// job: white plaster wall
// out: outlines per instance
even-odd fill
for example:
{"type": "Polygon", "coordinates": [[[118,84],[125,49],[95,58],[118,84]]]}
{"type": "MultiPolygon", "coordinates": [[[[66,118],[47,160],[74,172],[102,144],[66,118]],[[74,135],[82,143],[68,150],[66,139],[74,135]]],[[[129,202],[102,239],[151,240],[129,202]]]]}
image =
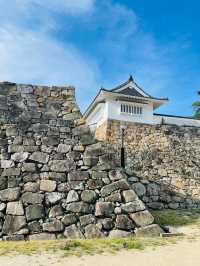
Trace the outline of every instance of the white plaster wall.
{"type": "Polygon", "coordinates": [[[103,123],[106,119],[107,115],[106,117],[106,107],[105,103],[101,103],[99,104],[98,104],[92,112],[87,118],[86,121],[89,126],[91,130],[91,131],[95,131],[95,130],[97,126],[97,124],[99,124],[103,123]]]}
{"type": "Polygon", "coordinates": [[[127,104],[129,102],[125,102],[110,100],[109,99],[106,103],[106,114],[109,120],[110,119],[118,120],[122,121],[135,122],[142,123],[153,124],[153,105],[152,103],[146,104],[138,104],[134,103],[134,105],[142,106],[143,108],[143,114],[141,115],[136,115],[122,114],[121,111],[121,104],[123,103],[127,104]]]}
{"type": "Polygon", "coordinates": [[[186,118],[176,117],[165,116],[157,115],[153,115],[153,118],[154,124],[161,124],[162,122],[162,118],[164,121],[163,121],[165,124],[169,124],[183,126],[183,125],[188,126],[200,127],[200,120],[186,118]]]}

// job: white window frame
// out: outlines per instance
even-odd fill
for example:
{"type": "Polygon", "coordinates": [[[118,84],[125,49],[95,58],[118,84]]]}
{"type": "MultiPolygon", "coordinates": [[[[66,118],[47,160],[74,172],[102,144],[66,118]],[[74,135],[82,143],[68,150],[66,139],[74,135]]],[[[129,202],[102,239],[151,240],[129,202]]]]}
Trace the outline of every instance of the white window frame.
{"type": "Polygon", "coordinates": [[[144,112],[144,109],[142,105],[138,104],[132,104],[121,102],[120,105],[120,113],[124,115],[139,116],[140,118],[143,114],[144,112]]]}

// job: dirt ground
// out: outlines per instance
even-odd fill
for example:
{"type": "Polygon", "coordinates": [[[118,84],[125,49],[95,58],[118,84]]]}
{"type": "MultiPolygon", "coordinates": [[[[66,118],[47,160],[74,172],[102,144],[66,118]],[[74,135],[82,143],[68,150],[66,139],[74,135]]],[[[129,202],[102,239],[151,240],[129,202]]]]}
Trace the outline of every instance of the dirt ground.
{"type": "Polygon", "coordinates": [[[50,265],[57,266],[120,266],[185,266],[200,266],[200,238],[198,238],[194,240],[185,240],[181,241],[176,244],[172,244],[168,246],[156,247],[154,250],[150,248],[144,251],[129,251],[112,255],[104,255],[84,256],[80,258],[74,257],[61,257],[57,255],[50,254],[46,254],[26,256],[21,255],[13,256],[4,256],[0,257],[0,266],[46,266],[50,265]]]}

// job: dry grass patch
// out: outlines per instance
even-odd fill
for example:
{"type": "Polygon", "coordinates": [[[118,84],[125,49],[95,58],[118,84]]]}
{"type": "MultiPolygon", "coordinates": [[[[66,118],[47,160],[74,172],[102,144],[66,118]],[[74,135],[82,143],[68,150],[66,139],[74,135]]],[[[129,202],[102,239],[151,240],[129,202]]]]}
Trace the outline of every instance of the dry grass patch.
{"type": "Polygon", "coordinates": [[[23,255],[28,255],[46,253],[56,253],[62,256],[75,256],[90,255],[106,253],[115,253],[119,251],[128,250],[142,250],[148,247],[156,247],[176,243],[178,238],[169,239],[157,238],[146,238],[144,239],[131,237],[133,238],[108,238],[102,239],[80,240],[56,240],[48,241],[14,242],[0,242],[0,255],[14,255],[18,254],[23,255]]]}

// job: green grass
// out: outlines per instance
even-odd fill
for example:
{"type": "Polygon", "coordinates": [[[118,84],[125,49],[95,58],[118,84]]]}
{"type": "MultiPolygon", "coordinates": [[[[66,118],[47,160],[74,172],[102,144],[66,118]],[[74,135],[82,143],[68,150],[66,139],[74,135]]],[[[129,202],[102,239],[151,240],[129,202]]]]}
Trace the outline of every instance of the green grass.
{"type": "Polygon", "coordinates": [[[166,225],[178,227],[179,226],[194,225],[200,225],[200,209],[192,209],[190,210],[169,210],[153,211],[151,212],[154,217],[156,222],[161,225],[166,225]]]}
{"type": "Polygon", "coordinates": [[[128,250],[142,250],[148,247],[155,247],[165,245],[170,243],[174,243],[178,240],[176,239],[150,238],[140,239],[132,237],[133,238],[108,238],[102,239],[80,240],[66,240],[44,241],[18,242],[0,242],[0,255],[13,255],[20,254],[27,255],[47,253],[56,253],[62,256],[75,256],[90,255],[106,253],[115,253],[119,251],[128,250]]]}

